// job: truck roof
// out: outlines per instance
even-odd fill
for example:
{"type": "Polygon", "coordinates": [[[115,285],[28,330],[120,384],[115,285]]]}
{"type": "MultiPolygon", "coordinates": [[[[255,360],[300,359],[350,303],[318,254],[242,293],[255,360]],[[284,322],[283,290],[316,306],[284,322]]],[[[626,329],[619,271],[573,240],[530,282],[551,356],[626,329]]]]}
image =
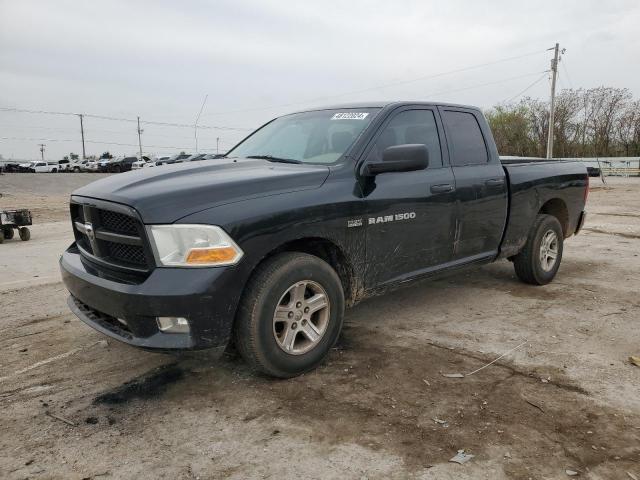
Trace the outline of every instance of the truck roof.
{"type": "Polygon", "coordinates": [[[392,101],[375,101],[355,102],[314,107],[306,109],[302,109],[292,113],[298,113],[310,111],[341,109],[374,108],[396,107],[410,105],[439,106],[465,108],[469,109],[480,110],[479,108],[475,106],[449,103],[445,102],[425,101],[416,100],[412,101],[407,100],[401,101],[396,100],[392,101]]]}

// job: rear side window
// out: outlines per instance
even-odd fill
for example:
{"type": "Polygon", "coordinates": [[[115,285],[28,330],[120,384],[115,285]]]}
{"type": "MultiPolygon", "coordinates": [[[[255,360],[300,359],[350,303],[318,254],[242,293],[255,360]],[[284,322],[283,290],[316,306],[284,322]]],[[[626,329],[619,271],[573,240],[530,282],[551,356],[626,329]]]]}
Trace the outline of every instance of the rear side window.
{"type": "Polygon", "coordinates": [[[382,152],[387,148],[391,146],[410,144],[422,144],[426,145],[429,153],[429,168],[436,168],[442,166],[442,160],[440,142],[434,114],[431,110],[407,110],[397,114],[383,130],[377,139],[374,147],[369,156],[370,160],[378,161],[382,159],[382,152]]]}
{"type": "Polygon", "coordinates": [[[451,156],[451,162],[453,166],[475,165],[488,163],[488,156],[486,147],[480,127],[474,115],[466,112],[450,111],[445,111],[443,117],[446,128],[447,135],[450,139],[452,149],[451,156]]]}

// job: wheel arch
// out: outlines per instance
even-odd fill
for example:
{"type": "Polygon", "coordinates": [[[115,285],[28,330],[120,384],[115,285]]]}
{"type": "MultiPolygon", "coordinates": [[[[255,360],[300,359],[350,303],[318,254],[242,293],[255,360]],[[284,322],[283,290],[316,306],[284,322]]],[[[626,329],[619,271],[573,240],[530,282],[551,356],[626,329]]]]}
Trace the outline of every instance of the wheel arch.
{"type": "Polygon", "coordinates": [[[270,250],[252,269],[252,275],[259,265],[275,255],[285,252],[297,252],[306,253],[317,257],[328,263],[337,273],[341,281],[344,292],[346,305],[350,306],[356,303],[359,297],[361,281],[355,270],[353,265],[348,256],[345,252],[336,242],[326,238],[317,236],[310,236],[287,241],[270,250]]]}
{"type": "Polygon", "coordinates": [[[561,198],[553,198],[546,201],[539,209],[538,214],[546,214],[551,215],[557,218],[562,228],[564,238],[569,237],[569,212],[566,204],[561,198]]]}

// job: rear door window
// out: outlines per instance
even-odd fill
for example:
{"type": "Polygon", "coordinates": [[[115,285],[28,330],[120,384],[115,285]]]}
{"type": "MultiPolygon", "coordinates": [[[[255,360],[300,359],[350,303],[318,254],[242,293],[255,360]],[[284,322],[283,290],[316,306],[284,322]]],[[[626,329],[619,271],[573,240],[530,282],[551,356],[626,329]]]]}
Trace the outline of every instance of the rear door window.
{"type": "Polygon", "coordinates": [[[445,124],[447,135],[450,141],[451,150],[451,164],[454,166],[459,166],[485,164],[488,162],[488,155],[486,145],[479,125],[476,118],[472,113],[456,111],[444,111],[443,119],[445,124]]]}

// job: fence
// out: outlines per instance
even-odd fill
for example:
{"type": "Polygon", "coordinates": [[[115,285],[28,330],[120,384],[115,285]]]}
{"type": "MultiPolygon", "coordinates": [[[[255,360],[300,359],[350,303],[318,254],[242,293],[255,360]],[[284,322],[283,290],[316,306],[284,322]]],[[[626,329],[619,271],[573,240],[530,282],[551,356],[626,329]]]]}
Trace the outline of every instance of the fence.
{"type": "Polygon", "coordinates": [[[588,167],[601,169],[603,176],[640,177],[640,157],[593,157],[591,158],[562,158],[562,160],[568,160],[579,161],[583,163],[588,167]]]}

